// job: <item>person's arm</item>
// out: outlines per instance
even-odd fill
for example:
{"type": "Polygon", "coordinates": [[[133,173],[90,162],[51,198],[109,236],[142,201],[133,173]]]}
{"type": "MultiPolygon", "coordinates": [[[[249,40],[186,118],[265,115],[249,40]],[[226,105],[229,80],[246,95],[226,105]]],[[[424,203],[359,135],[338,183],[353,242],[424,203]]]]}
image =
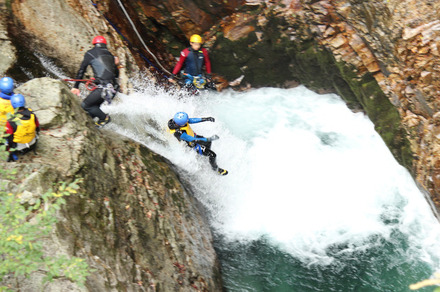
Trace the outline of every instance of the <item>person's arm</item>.
{"type": "MultiPolygon", "coordinates": [[[[93,56],[88,52],[87,52],[80,66],[80,68],[76,76],[76,79],[82,79],[86,71],[86,70],[90,63],[93,58],[93,56]]],[[[72,93],[79,96],[80,94],[79,86],[80,82],[81,81],[76,81],[72,89],[71,90],[72,93]]]]}
{"type": "Polygon", "coordinates": [[[172,72],[175,75],[179,73],[182,68],[185,61],[189,53],[189,50],[187,49],[185,49],[181,51],[180,58],[172,72]]]}
{"type": "Polygon", "coordinates": [[[204,57],[206,69],[207,74],[211,74],[212,73],[211,70],[211,63],[209,57],[208,51],[204,48],[202,48],[202,50],[204,57]]]}
{"type": "Polygon", "coordinates": [[[180,139],[188,142],[195,142],[199,141],[208,142],[208,139],[203,137],[199,137],[197,138],[189,135],[185,133],[183,133],[180,135],[180,139]]]}
{"type": "MultiPolygon", "coordinates": [[[[87,52],[80,66],[80,68],[76,76],[76,79],[82,79],[86,71],[86,70],[90,63],[93,57],[89,52],[87,52]]],[[[74,88],[77,88],[78,90],[80,82],[78,81],[74,84],[74,88]]]]}
{"type": "Polygon", "coordinates": [[[17,125],[15,123],[8,121],[7,120],[6,129],[6,134],[9,134],[8,138],[7,136],[8,149],[6,150],[9,150],[10,145],[12,145],[14,137],[14,132],[16,131],[17,125]]]}
{"type": "Polygon", "coordinates": [[[188,124],[191,124],[203,122],[207,121],[214,122],[215,122],[215,119],[212,117],[206,117],[202,118],[190,118],[188,122],[190,123],[188,124]]]}
{"type": "Polygon", "coordinates": [[[172,76],[167,80],[173,83],[175,82],[176,74],[178,74],[182,68],[189,53],[189,49],[185,49],[181,51],[180,58],[179,60],[175,66],[172,72],[172,76]]]}
{"type": "Polygon", "coordinates": [[[115,77],[116,79],[119,78],[119,74],[120,74],[119,68],[122,68],[123,67],[120,63],[119,57],[115,56],[114,59],[116,67],[115,70],[115,77]]]}
{"type": "Polygon", "coordinates": [[[34,113],[35,117],[36,132],[39,133],[40,131],[40,125],[37,117],[34,113]]]}
{"type": "Polygon", "coordinates": [[[210,137],[207,138],[203,137],[194,137],[189,135],[185,133],[182,133],[179,140],[183,140],[189,142],[199,142],[197,141],[209,142],[220,139],[218,135],[214,135],[210,137]]]}

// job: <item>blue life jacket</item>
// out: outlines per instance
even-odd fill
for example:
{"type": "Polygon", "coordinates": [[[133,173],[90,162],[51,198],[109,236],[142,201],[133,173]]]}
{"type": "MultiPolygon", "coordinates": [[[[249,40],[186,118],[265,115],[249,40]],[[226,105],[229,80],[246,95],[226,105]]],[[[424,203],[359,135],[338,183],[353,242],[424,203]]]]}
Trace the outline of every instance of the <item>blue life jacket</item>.
{"type": "Polygon", "coordinates": [[[189,74],[193,76],[195,76],[199,75],[203,73],[202,70],[205,60],[205,58],[202,49],[200,49],[196,51],[191,48],[188,48],[189,53],[185,61],[185,63],[184,72],[189,74]]]}

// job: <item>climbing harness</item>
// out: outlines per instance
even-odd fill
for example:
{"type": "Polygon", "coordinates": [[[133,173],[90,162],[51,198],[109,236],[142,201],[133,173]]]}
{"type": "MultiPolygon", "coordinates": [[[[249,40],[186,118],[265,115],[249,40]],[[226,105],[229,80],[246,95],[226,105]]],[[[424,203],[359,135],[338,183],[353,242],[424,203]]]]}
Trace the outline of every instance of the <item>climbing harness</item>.
{"type": "Polygon", "coordinates": [[[114,87],[111,83],[106,84],[108,85],[98,85],[97,88],[102,89],[101,96],[101,97],[109,103],[110,105],[117,92],[114,87]]]}
{"type": "Polygon", "coordinates": [[[184,78],[187,80],[185,81],[186,85],[189,85],[194,84],[195,87],[199,89],[204,89],[206,84],[207,83],[205,78],[201,75],[195,76],[193,76],[187,73],[183,73],[184,78]]]}

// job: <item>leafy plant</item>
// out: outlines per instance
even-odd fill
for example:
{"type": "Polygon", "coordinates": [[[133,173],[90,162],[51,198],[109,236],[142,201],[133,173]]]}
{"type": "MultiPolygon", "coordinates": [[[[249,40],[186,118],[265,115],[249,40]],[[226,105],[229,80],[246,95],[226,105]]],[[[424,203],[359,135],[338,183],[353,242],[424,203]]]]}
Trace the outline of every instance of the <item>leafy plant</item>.
{"type": "MultiPolygon", "coordinates": [[[[5,181],[14,177],[15,170],[2,167],[0,173],[0,282],[4,281],[6,277],[27,276],[36,271],[42,272],[46,274],[44,281],[50,281],[55,278],[66,278],[82,286],[89,274],[88,264],[82,258],[53,255],[49,256],[44,254],[43,250],[44,244],[44,239],[49,237],[57,220],[57,212],[66,201],[65,197],[77,193],[81,179],[77,179],[70,183],[62,182],[39,197],[33,206],[22,198],[22,194],[15,194],[7,191],[5,181]]],[[[8,156],[4,142],[5,133],[0,133],[0,158],[2,159],[8,156]]],[[[0,292],[9,288],[0,286],[0,292]]]]}

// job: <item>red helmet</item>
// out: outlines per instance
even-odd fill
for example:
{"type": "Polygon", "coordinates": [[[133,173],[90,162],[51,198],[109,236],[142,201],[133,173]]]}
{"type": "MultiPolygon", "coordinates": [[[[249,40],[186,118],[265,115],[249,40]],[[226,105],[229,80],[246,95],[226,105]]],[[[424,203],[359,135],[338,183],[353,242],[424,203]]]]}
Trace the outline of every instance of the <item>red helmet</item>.
{"type": "Polygon", "coordinates": [[[102,36],[96,36],[95,38],[94,36],[92,43],[93,45],[98,44],[107,44],[107,43],[106,39],[102,36]]]}

